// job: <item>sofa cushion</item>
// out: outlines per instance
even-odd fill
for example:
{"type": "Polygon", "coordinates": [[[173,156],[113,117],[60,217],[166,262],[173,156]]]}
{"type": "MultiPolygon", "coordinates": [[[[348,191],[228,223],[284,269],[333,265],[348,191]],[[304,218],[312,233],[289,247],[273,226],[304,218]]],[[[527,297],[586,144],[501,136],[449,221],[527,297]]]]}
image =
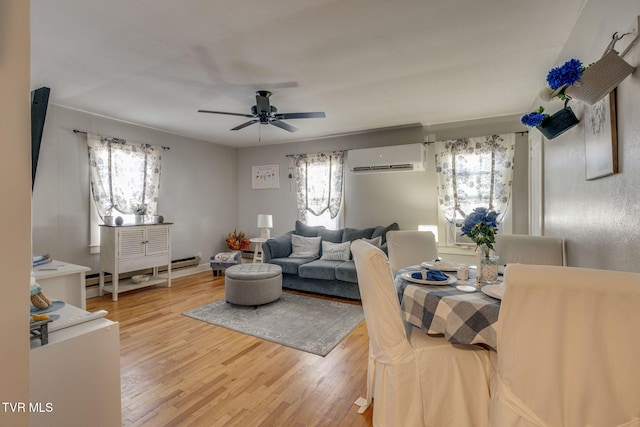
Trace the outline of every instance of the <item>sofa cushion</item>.
{"type": "Polygon", "coordinates": [[[343,229],[334,230],[330,230],[325,228],[318,229],[318,236],[321,237],[323,242],[327,241],[335,243],[341,243],[343,235],[343,229]]]}
{"type": "Polygon", "coordinates": [[[285,234],[274,238],[268,239],[265,243],[269,248],[272,258],[279,258],[286,257],[290,255],[292,251],[291,237],[292,231],[285,234]]]}
{"type": "Polygon", "coordinates": [[[314,279],[333,280],[337,279],[335,271],[337,266],[341,265],[344,261],[318,260],[313,261],[302,265],[301,264],[298,270],[298,275],[302,278],[314,279]]]}
{"type": "Polygon", "coordinates": [[[282,270],[283,274],[292,274],[297,275],[299,267],[304,264],[313,261],[313,258],[294,258],[284,257],[282,258],[274,258],[268,261],[270,263],[275,264],[280,266],[282,270]]]}
{"type": "Polygon", "coordinates": [[[321,241],[321,237],[306,237],[294,234],[292,234],[291,237],[292,251],[289,257],[296,258],[317,258],[319,255],[321,241]]]}
{"type": "Polygon", "coordinates": [[[362,229],[349,228],[345,228],[343,233],[342,242],[352,241],[363,238],[367,238],[367,239],[371,238],[374,228],[370,228],[362,229]]]}
{"type": "Polygon", "coordinates": [[[355,265],[354,261],[348,261],[342,263],[335,268],[335,276],[337,280],[339,280],[353,283],[357,283],[357,274],[355,265]]]}
{"type": "Polygon", "coordinates": [[[318,230],[326,228],[323,226],[309,226],[298,220],[296,220],[295,227],[295,234],[306,237],[318,237],[318,230]]]}
{"type": "Polygon", "coordinates": [[[379,226],[375,227],[375,228],[370,238],[374,238],[380,236],[382,237],[382,244],[386,244],[386,235],[388,231],[395,230],[399,230],[399,225],[395,222],[386,227],[379,226]]]}
{"type": "Polygon", "coordinates": [[[330,242],[326,241],[322,241],[322,255],[320,259],[323,260],[348,261],[350,258],[350,248],[351,242],[337,243],[330,242]]]}

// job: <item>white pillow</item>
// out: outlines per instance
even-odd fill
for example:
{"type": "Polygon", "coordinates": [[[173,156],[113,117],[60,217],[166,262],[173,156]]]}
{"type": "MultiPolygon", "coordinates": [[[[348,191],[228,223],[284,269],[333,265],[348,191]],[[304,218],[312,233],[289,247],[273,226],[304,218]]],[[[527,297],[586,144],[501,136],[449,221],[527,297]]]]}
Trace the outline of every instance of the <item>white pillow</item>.
{"type": "Polygon", "coordinates": [[[291,235],[292,249],[292,253],[288,256],[295,258],[317,258],[319,253],[320,245],[321,241],[321,237],[306,237],[293,234],[291,235]]]}
{"type": "Polygon", "coordinates": [[[326,241],[322,241],[322,254],[321,259],[324,260],[349,261],[350,257],[350,246],[351,242],[338,243],[334,243],[326,241]]]}

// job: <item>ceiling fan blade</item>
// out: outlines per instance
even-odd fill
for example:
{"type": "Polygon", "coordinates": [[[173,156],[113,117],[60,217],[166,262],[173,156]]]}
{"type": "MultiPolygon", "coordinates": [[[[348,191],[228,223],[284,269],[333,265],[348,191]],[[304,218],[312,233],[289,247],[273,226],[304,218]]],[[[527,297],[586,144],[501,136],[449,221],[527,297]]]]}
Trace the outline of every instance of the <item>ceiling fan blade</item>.
{"type": "Polygon", "coordinates": [[[325,118],[326,116],[324,112],[305,112],[303,113],[281,113],[276,115],[277,120],[278,119],[290,119],[311,118],[325,118]]]}
{"type": "Polygon", "coordinates": [[[242,129],[255,123],[259,122],[259,120],[258,119],[254,119],[249,121],[235,127],[231,129],[233,131],[242,129]]]}
{"type": "Polygon", "coordinates": [[[276,119],[272,120],[270,120],[269,123],[275,126],[290,132],[294,132],[298,131],[298,129],[286,123],[276,119]]]}
{"type": "Polygon", "coordinates": [[[226,115],[231,115],[236,116],[247,117],[251,118],[255,116],[248,114],[235,113],[227,112],[216,111],[206,110],[198,110],[198,112],[203,113],[221,114],[226,115]]]}

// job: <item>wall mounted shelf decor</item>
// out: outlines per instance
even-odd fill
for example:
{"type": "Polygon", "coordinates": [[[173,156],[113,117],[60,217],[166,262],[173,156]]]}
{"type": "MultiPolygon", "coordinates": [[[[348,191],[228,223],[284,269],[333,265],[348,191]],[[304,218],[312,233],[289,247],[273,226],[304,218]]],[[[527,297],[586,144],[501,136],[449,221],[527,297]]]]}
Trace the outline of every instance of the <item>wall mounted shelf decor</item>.
{"type": "Polygon", "coordinates": [[[631,74],[635,68],[622,59],[615,50],[610,50],[599,60],[584,71],[579,81],[572,86],[567,87],[564,94],[572,99],[585,103],[592,106],[601,100],[620,84],[623,80],[631,74]]]}
{"type": "Polygon", "coordinates": [[[549,140],[553,139],[577,125],[580,121],[576,116],[570,107],[565,105],[565,107],[552,115],[545,118],[536,128],[549,140]]]}

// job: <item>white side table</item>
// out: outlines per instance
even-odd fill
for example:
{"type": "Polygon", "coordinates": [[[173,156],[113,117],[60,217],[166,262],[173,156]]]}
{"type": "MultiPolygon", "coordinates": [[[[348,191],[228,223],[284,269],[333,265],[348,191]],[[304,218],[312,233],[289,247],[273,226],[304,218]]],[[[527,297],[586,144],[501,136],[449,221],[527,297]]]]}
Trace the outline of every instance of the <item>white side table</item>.
{"type": "Polygon", "coordinates": [[[55,298],[80,308],[86,309],[86,294],[85,273],[91,268],[60,261],[54,260],[52,262],[44,265],[34,267],[33,270],[36,281],[40,286],[44,294],[51,299],[55,298]]]}
{"type": "Polygon", "coordinates": [[[251,237],[250,242],[255,244],[253,263],[261,263],[263,262],[263,258],[262,243],[266,242],[267,239],[256,237],[258,238],[252,238],[251,237]]]}

